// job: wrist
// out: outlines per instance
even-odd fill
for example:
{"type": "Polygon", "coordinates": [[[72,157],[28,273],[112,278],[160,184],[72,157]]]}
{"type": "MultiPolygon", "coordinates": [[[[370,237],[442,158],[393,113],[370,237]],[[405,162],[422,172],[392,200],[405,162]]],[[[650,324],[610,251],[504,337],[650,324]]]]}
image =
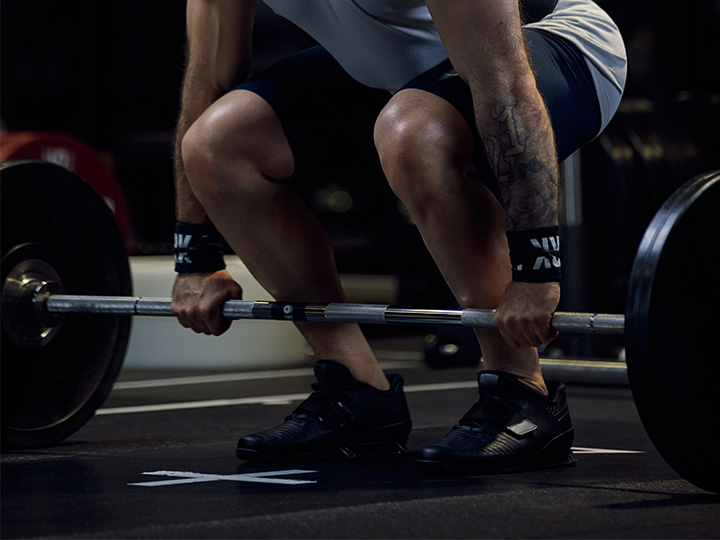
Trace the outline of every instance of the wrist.
{"type": "Polygon", "coordinates": [[[553,282],[559,282],[562,276],[561,271],[559,226],[551,226],[522,231],[507,231],[507,235],[512,267],[512,279],[516,282],[542,283],[553,282]]]}
{"type": "Polygon", "coordinates": [[[177,221],[175,226],[174,245],[175,270],[179,273],[210,273],[225,269],[223,246],[222,238],[219,233],[211,223],[194,224],[177,221]]]}

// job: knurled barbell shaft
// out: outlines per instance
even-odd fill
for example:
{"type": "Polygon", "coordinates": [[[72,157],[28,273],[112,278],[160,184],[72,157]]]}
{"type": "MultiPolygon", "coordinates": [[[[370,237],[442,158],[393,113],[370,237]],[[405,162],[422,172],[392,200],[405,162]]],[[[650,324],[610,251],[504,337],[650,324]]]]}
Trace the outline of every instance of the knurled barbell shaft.
{"type": "MultiPolygon", "coordinates": [[[[321,304],[317,303],[277,302],[242,300],[228,300],[223,307],[223,315],[231,320],[249,319],[380,324],[408,324],[448,326],[460,326],[476,328],[495,328],[492,310],[469,308],[454,310],[404,308],[381,304],[334,303],[321,304]]],[[[47,312],[60,314],[83,313],[152,316],[172,316],[169,298],[84,296],[52,294],[41,300],[47,312]]],[[[591,334],[624,334],[625,315],[591,313],[557,312],[553,316],[552,325],[555,330],[591,334]]]]}

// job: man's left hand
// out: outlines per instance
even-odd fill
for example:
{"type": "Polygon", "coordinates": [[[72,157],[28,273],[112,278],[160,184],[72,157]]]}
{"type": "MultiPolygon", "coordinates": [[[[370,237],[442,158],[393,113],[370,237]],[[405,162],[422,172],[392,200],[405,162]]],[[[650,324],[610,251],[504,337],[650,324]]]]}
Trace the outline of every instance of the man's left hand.
{"type": "Polygon", "coordinates": [[[537,347],[554,339],[558,336],[558,332],[554,331],[550,326],[553,314],[557,307],[560,299],[560,286],[557,282],[543,283],[511,282],[507,287],[499,305],[494,315],[494,321],[503,338],[512,348],[537,347]]]}

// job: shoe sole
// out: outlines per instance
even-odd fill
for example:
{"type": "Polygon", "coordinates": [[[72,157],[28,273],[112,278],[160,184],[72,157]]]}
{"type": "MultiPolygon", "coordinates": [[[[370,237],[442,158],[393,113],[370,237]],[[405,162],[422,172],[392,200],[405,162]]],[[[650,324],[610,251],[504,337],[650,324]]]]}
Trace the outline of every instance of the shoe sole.
{"type": "Polygon", "coordinates": [[[276,461],[301,460],[306,461],[328,459],[374,457],[385,457],[409,454],[409,450],[406,443],[412,426],[408,421],[383,427],[345,440],[335,444],[327,449],[321,449],[299,454],[269,455],[257,450],[237,447],[236,452],[238,459],[248,461],[264,461],[269,462],[276,461]]]}
{"type": "Polygon", "coordinates": [[[464,475],[481,474],[492,474],[520,472],[576,465],[577,461],[570,448],[573,440],[573,430],[562,434],[551,441],[538,453],[530,457],[506,463],[495,465],[458,466],[438,460],[417,459],[416,462],[420,469],[427,473],[464,475]]]}

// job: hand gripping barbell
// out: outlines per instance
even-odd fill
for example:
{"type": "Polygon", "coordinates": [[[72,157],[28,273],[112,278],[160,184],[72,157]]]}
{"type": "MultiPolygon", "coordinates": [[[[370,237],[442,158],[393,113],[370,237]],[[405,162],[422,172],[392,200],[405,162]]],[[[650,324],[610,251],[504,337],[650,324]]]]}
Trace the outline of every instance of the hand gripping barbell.
{"type": "MultiPolygon", "coordinates": [[[[132,315],[171,316],[169,298],[133,298],[129,266],[123,239],[105,202],[82,180],[61,167],[41,162],[11,162],[0,165],[2,196],[2,447],[23,448],[56,444],[84,425],[107,397],[118,374],[126,350],[132,315]]],[[[624,334],[629,382],[641,420],[659,453],[680,475],[703,489],[720,492],[720,448],[713,442],[720,431],[720,360],[714,334],[719,323],[720,289],[717,278],[717,253],[720,243],[720,171],[696,177],[678,189],[658,211],[644,235],[632,269],[625,314],[555,313],[552,324],[556,330],[603,334],[624,334]]],[[[389,305],[232,300],[225,303],[222,312],[227,318],[380,324],[425,324],[493,328],[492,311],[475,309],[450,310],[398,308],[389,305]]]]}

